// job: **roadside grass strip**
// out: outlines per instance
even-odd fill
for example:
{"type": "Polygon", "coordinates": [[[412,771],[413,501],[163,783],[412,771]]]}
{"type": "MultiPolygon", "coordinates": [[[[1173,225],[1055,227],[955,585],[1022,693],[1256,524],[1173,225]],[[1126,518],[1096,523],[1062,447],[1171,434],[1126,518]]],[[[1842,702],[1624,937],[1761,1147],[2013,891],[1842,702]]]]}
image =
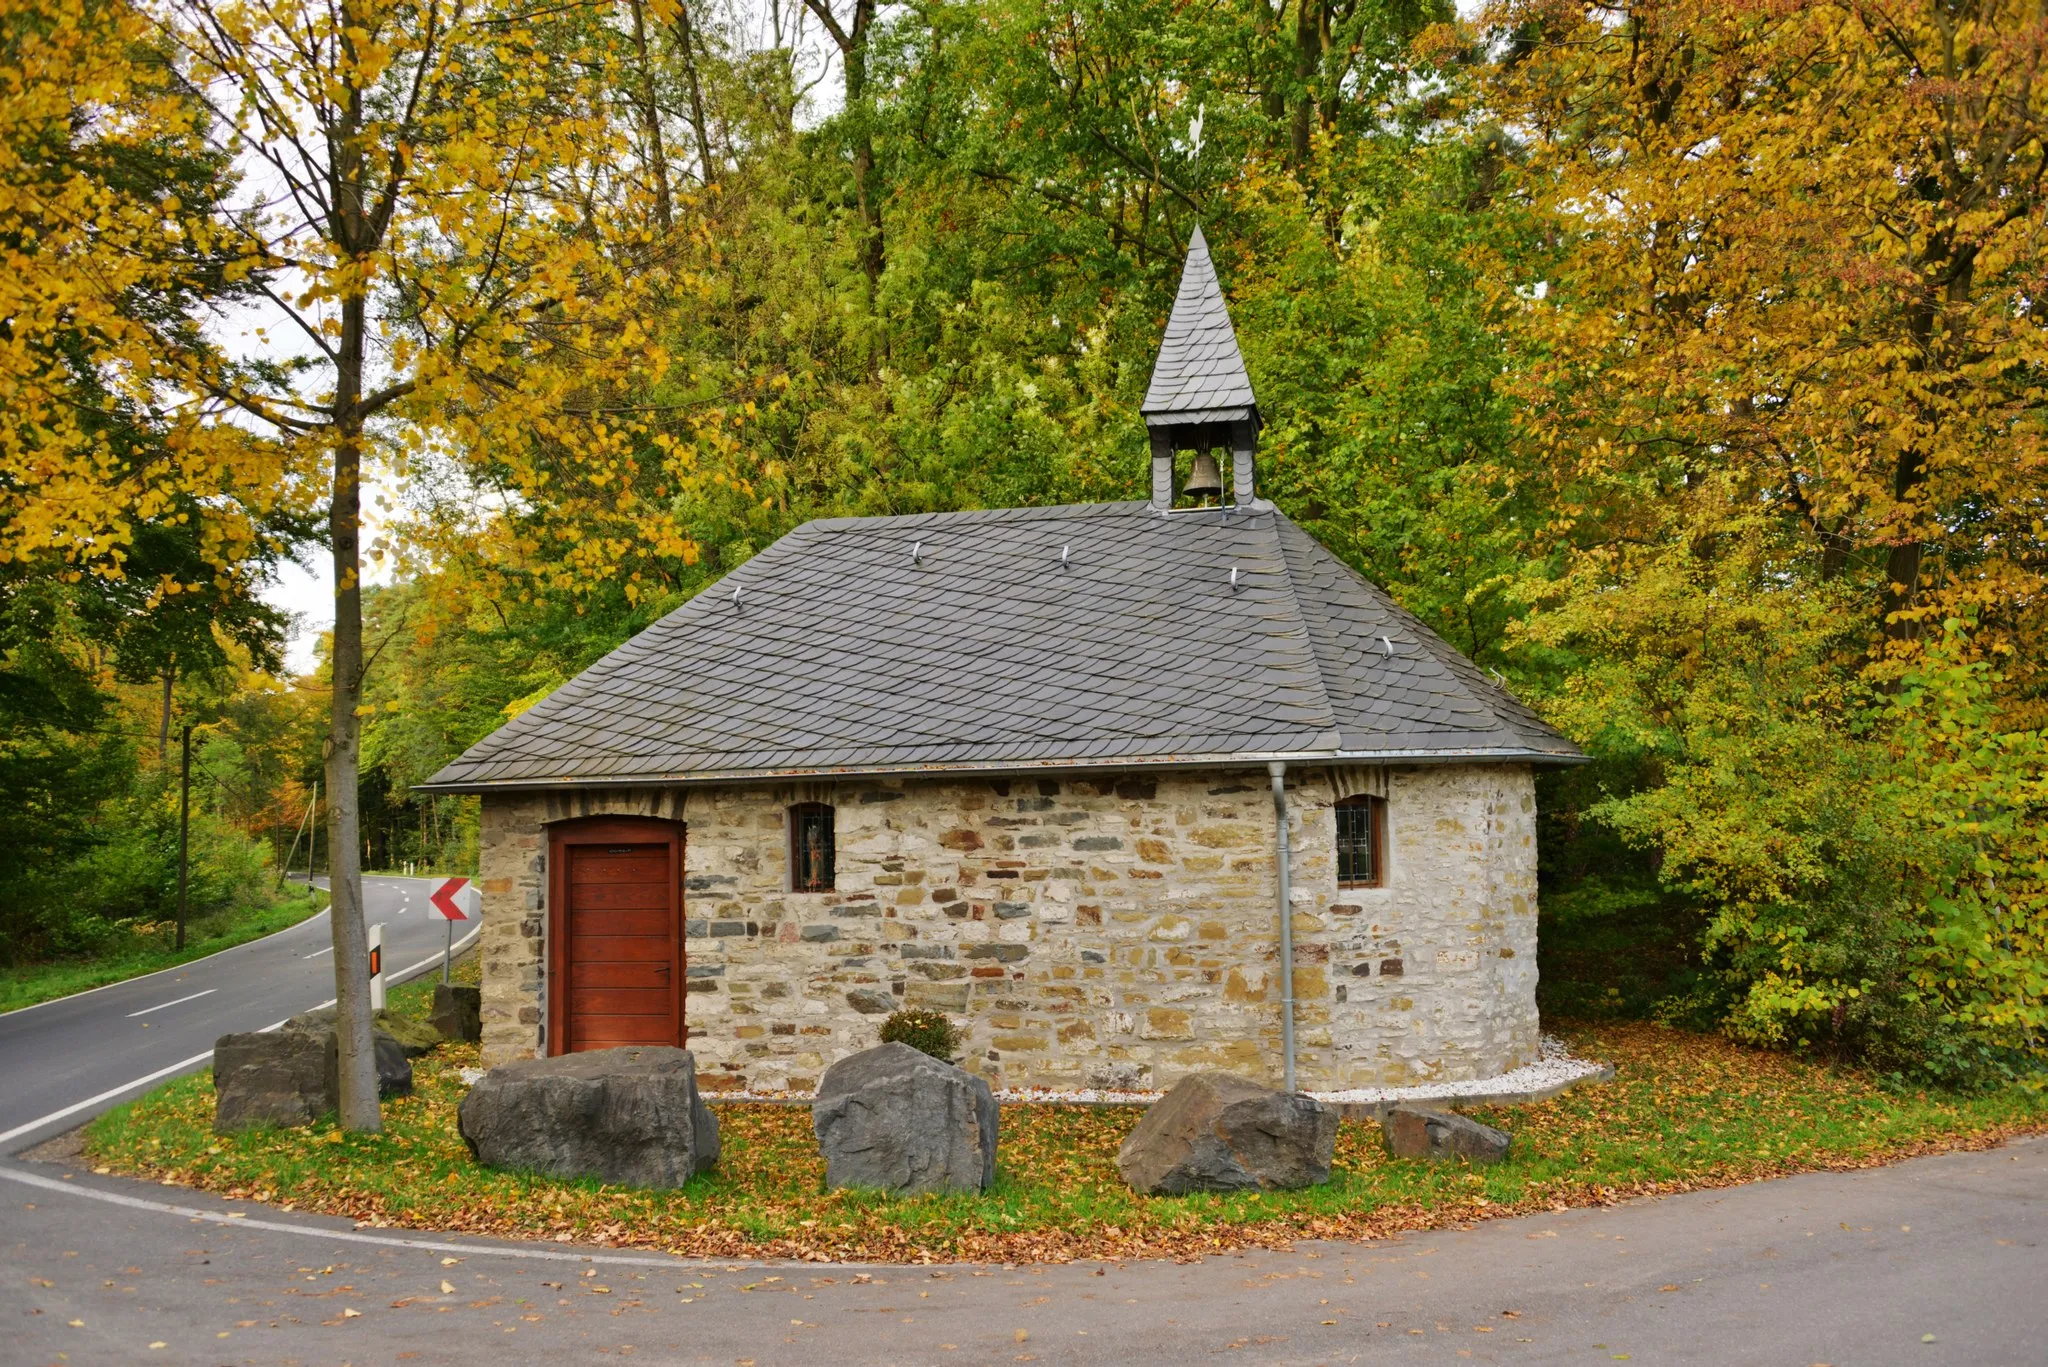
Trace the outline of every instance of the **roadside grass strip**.
{"type": "MultiPolygon", "coordinates": [[[[981,1196],[904,1196],[827,1190],[806,1107],[716,1102],[724,1153],[717,1169],[677,1191],[648,1191],[490,1171],[472,1161],[455,1129],[464,1069],[477,1066],[475,1046],[446,1046],[415,1063],[415,1094],[385,1104],[383,1134],[347,1135],[331,1126],[214,1136],[210,1077],[182,1078],[95,1120],[85,1142],[95,1168],[385,1227],[659,1249],[688,1256],[816,1260],[1038,1262],[1090,1258],[1183,1257],[1305,1238],[1361,1238],[1723,1185],[1810,1170],[1862,1168],[1930,1152],[1981,1147],[2048,1128],[2048,1096],[2018,1086],[1976,1096],[1884,1090],[1866,1076],[1656,1026],[1606,1024],[1559,1029],[1578,1055],[1615,1063],[1614,1082],[1583,1086],[1541,1105],[1471,1112],[1516,1136],[1508,1161],[1488,1169],[1397,1160],[1384,1154],[1375,1124],[1343,1124],[1331,1183],[1303,1191],[1151,1198],[1134,1195],[1117,1178],[1116,1149],[1138,1120],[1138,1109],[1025,1104],[1003,1106],[996,1187],[981,1196]]],[[[432,991],[412,983],[411,1005],[432,991]]]]}

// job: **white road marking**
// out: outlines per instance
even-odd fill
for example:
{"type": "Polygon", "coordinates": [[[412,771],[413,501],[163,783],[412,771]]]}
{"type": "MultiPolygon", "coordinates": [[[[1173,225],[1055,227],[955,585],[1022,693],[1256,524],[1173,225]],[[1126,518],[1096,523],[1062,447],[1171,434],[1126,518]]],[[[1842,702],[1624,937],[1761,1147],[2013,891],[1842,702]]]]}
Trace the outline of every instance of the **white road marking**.
{"type": "Polygon", "coordinates": [[[301,957],[308,960],[328,954],[332,952],[332,946],[330,945],[312,953],[301,957]]]}
{"type": "Polygon", "coordinates": [[[176,1205],[97,1189],[21,1171],[10,1165],[0,1165],[0,1177],[35,1187],[130,1208],[156,1212],[243,1229],[258,1229],[338,1241],[396,1247],[428,1252],[500,1256],[528,1260],[656,1267],[686,1267],[690,1260],[672,1257],[590,1254],[539,1248],[510,1248],[366,1234],[356,1231],[321,1229],[280,1221],[246,1217],[240,1212],[230,1213],[176,1205]]]}
{"type": "Polygon", "coordinates": [[[128,1013],[128,1018],[132,1019],[144,1015],[160,1010],[214,994],[219,989],[207,989],[200,992],[166,1002],[132,1013],[128,1013]]]}

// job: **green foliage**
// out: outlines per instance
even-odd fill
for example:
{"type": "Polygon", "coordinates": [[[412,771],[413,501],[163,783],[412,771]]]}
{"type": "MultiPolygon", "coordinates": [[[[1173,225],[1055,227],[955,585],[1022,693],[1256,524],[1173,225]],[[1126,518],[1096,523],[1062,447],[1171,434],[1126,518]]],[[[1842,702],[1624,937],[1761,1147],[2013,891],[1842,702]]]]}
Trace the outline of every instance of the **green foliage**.
{"type": "Polygon", "coordinates": [[[79,598],[79,612],[88,635],[108,647],[116,675],[124,682],[144,683],[182,676],[222,676],[233,669],[235,652],[256,669],[272,672],[280,668],[288,615],[254,596],[256,581],[276,562],[273,550],[251,557],[230,573],[220,573],[209,561],[204,524],[186,507],[175,516],[135,526],[121,577],[96,580],[79,598]]]}
{"type": "Polygon", "coordinates": [[[99,804],[120,792],[134,774],[133,754],[121,738],[104,730],[111,709],[88,669],[63,643],[69,597],[49,581],[0,579],[0,885],[9,891],[0,901],[0,962],[10,958],[35,937],[36,909],[44,905],[43,889],[94,842],[92,817],[99,804]]]}
{"type": "MultiPolygon", "coordinates": [[[[17,882],[0,923],[0,951],[7,961],[121,952],[133,938],[169,935],[177,913],[179,826],[175,783],[146,785],[142,793],[114,800],[101,809],[83,835],[86,847],[72,859],[40,869],[17,882]]],[[[270,905],[268,862],[263,847],[205,811],[192,813],[187,893],[188,920],[196,920],[236,906],[270,905]]]]}
{"type": "Polygon", "coordinates": [[[906,1009],[897,1011],[888,1016],[881,1026],[879,1038],[882,1043],[900,1042],[941,1061],[951,1062],[955,1057],[962,1038],[960,1030],[941,1012],[927,1009],[906,1009]]]}
{"type": "MultiPolygon", "coordinates": [[[[125,716],[108,684],[90,668],[91,651],[76,609],[79,591],[42,577],[0,585],[0,880],[9,892],[0,902],[0,964],[67,956],[128,953],[176,914],[178,803],[175,772],[162,766],[139,767],[125,716]]],[[[241,823],[219,814],[242,784],[216,785],[208,766],[268,769],[272,780],[282,776],[274,759],[266,761],[250,730],[201,732],[195,774],[188,901],[194,920],[236,906],[268,906],[264,850],[241,823]]],[[[261,706],[249,701],[234,709],[246,719],[262,715],[261,706]]]]}
{"type": "MultiPolygon", "coordinates": [[[[1563,34],[1550,17],[1493,47],[1431,0],[1324,6],[1320,28],[1263,7],[951,0],[880,10],[838,113],[812,120],[795,54],[710,13],[652,26],[644,59],[613,12],[577,12],[533,41],[601,55],[636,162],[579,186],[561,224],[631,222],[634,345],[666,363],[572,375],[573,404],[509,443],[482,422],[408,456],[391,525],[396,580],[369,589],[361,805],[370,865],[474,866],[478,804],[415,789],[459,752],[808,518],[1140,497],[1147,475],[1140,402],[1191,227],[1206,227],[1261,406],[1260,491],[1587,747],[1591,764],[1541,776],[1541,1000],[1546,1013],[1686,1022],[1776,1047],[1863,1056],[1897,1075],[1974,1081],[2040,1065],[2044,1047],[2042,641],[2032,314],[2008,307],[2039,265],[2027,215],[1994,216],[1995,252],[1956,254],[1948,201],[1869,200],[1870,168],[1918,167],[1947,141],[1899,132],[1933,115],[1884,83],[1897,58],[1776,65],[1811,32],[1863,44],[1832,10],[1731,15],[1703,6],[1563,34]],[[1727,85],[1618,76],[1640,47],[1663,71],[1720,70],[1727,85]],[[1918,203],[1946,228],[1868,225],[1918,203]],[[652,87],[667,151],[657,156],[636,92],[652,87]],[[1796,190],[1756,213],[1756,176],[1796,190]],[[660,181],[674,212],[658,221],[640,189],[660,181]]],[[[128,740],[145,708],[118,680],[178,674],[177,712],[205,719],[196,789],[210,818],[208,897],[242,876],[228,827],[283,843],[318,776],[326,677],[286,693],[235,672],[267,665],[276,631],[245,590],[303,526],[255,512],[239,571],[196,590],[208,544],[173,519],[134,531],[127,578],[78,587],[18,576],[0,583],[0,879],[31,894],[0,913],[0,955],[88,945],[110,923],[161,915],[164,795],[128,740]],[[55,888],[90,887],[90,909],[56,909],[55,888]]],[[[1994,66],[2012,49],[1913,19],[1900,32],[1994,66]]],[[[2003,161],[1925,176],[2001,204],[2003,161]]],[[[440,279],[449,245],[429,238],[392,278],[440,279]]],[[[107,412],[138,461],[157,455],[146,424],[107,412]]],[[[489,382],[526,401],[518,368],[489,382]]],[[[425,299],[389,296],[393,320],[425,299]]]]}
{"type": "Polygon", "coordinates": [[[1547,924],[1651,910],[1697,928],[1698,973],[1671,976],[1648,1007],[1667,1019],[1716,1021],[1742,1040],[1859,1055],[1901,1075],[1960,1082],[2038,1064],[2044,1036],[2048,922],[2041,823],[2048,810],[2042,737],[2002,726],[1994,672],[1971,656],[1970,633],[1957,621],[1888,687],[1869,687],[1840,664],[1859,642],[1857,617],[1841,609],[1842,586],[1802,580],[1765,522],[1725,511],[1720,538],[1669,541],[1622,586],[1582,594],[1569,576],[1542,585],[1544,611],[1528,625],[1529,637],[1574,659],[1571,691],[1553,703],[1554,715],[1604,753],[1610,779],[1632,754],[1642,781],[1587,802],[1584,816],[1654,862],[1655,884],[1626,867],[1548,893],[1547,924]]]}

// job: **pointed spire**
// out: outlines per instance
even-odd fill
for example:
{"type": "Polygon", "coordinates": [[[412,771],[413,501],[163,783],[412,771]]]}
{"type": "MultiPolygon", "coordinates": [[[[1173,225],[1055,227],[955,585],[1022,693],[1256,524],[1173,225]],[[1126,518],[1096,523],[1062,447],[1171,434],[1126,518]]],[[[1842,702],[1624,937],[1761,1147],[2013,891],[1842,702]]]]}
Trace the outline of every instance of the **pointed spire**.
{"type": "Polygon", "coordinates": [[[1203,233],[1198,224],[1192,237],[1176,298],[1141,411],[1150,427],[1162,427],[1257,418],[1255,399],[1203,233]]]}

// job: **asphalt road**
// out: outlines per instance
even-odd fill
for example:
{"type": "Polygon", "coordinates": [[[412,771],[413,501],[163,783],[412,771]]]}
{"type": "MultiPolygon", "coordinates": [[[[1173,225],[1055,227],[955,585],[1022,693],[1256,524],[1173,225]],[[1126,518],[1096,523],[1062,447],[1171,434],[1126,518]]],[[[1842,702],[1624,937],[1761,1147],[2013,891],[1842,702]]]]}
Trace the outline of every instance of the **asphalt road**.
{"type": "MultiPolygon", "coordinates": [[[[214,1041],[224,1033],[264,1029],[335,997],[329,918],[324,911],[289,929],[180,967],[0,1015],[0,1154],[13,1153],[81,1123],[158,1081],[207,1065],[214,1041]]],[[[410,967],[429,972],[445,947],[447,923],[428,905],[428,896],[440,880],[392,877],[364,878],[366,921],[384,924],[387,983],[396,984],[410,967]]],[[[473,929],[473,921],[457,927],[458,942],[473,929]]]]}
{"type": "Polygon", "coordinates": [[[1570,1211],[1370,1244],[1315,1244],[1204,1260],[1038,1268],[779,1266],[686,1262],[617,1251],[402,1234],[110,1178],[61,1164],[0,1161],[0,1361],[11,1363],[339,1364],[502,1364],[537,1362],[912,1363],[1462,1362],[1532,1364],[2042,1364],[2048,1349],[2048,1139],[1988,1151],[1937,1156],[1852,1174],[1819,1174],[1603,1209],[1570,1211]]]}

